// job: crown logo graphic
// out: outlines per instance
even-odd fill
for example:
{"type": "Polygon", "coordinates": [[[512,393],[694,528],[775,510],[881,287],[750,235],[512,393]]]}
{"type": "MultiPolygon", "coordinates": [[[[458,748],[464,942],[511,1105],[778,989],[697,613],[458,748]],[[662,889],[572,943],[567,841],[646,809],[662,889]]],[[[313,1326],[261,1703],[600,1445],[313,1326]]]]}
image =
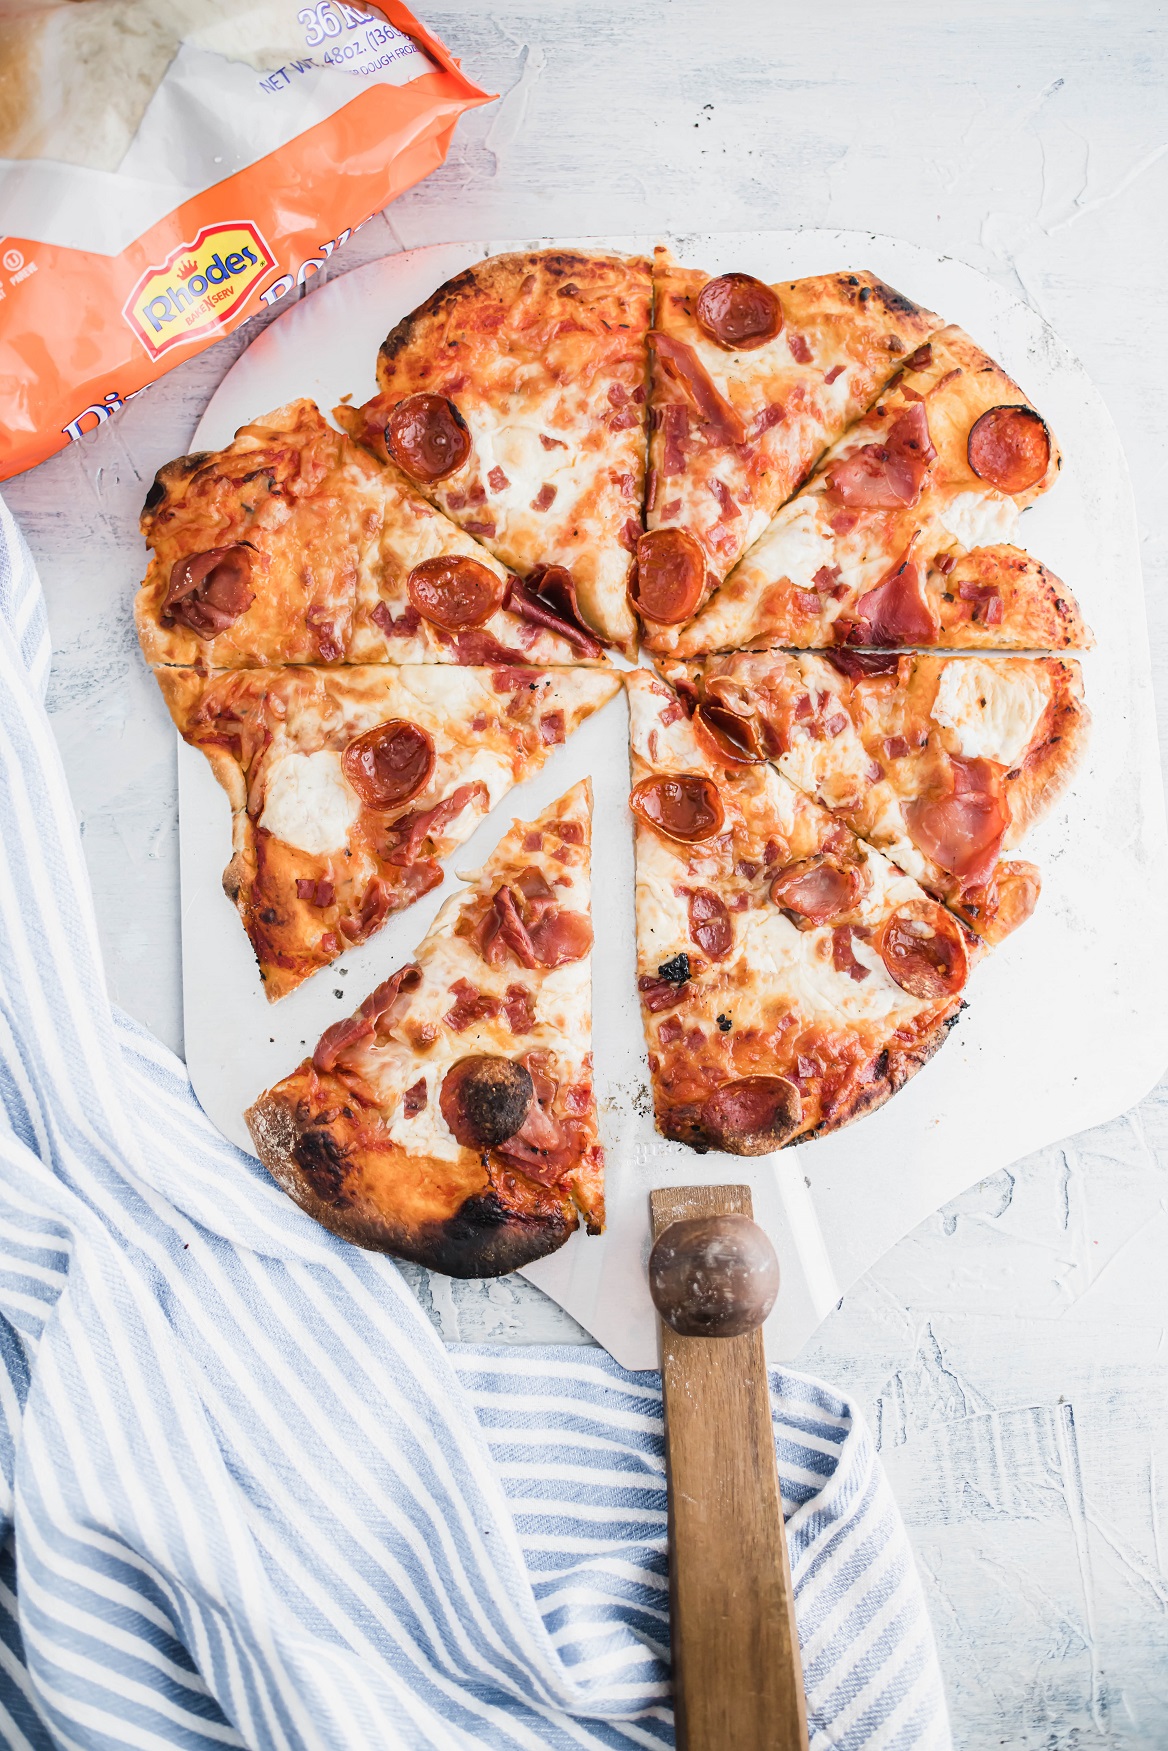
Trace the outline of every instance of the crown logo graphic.
{"type": "Polygon", "coordinates": [[[199,271],[199,263],[195,257],[191,257],[184,261],[179,263],[177,271],[180,277],[184,279],[190,278],[199,271]]]}

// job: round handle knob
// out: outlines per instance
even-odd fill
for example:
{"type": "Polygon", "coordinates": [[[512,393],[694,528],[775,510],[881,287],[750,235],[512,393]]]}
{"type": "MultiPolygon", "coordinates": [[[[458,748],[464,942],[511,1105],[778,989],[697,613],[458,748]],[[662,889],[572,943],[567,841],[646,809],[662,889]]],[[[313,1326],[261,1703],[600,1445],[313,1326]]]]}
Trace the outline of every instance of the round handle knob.
{"type": "Polygon", "coordinates": [[[648,1265],[650,1293],[661,1318],[679,1335],[727,1338],[741,1335],[761,1325],[773,1307],[779,1287],[779,1267],[774,1248],[764,1231],[745,1214],[729,1214],[677,1220],[661,1231],[651,1251],[648,1265]]]}

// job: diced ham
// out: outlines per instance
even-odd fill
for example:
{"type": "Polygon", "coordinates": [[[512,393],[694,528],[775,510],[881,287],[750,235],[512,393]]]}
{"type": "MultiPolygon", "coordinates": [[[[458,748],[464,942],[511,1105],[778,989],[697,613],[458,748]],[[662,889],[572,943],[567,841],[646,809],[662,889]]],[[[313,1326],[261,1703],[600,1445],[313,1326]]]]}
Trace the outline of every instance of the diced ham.
{"type": "Polygon", "coordinates": [[[500,492],[506,489],[510,483],[504,471],[500,466],[496,465],[490,471],[487,477],[488,483],[493,491],[500,492]]]}
{"type": "Polygon", "coordinates": [[[694,995],[695,988],[689,980],[679,984],[647,974],[639,977],[638,986],[644,1006],[652,1013],[674,1008],[687,1001],[694,995]]]}
{"type": "Polygon", "coordinates": [[[871,969],[865,966],[856,959],[852,945],[854,936],[865,936],[869,933],[862,927],[843,925],[832,928],[832,956],[834,968],[838,971],[847,973],[853,981],[859,982],[867,978],[871,969]]]}
{"type": "Polygon", "coordinates": [[[412,604],[407,604],[400,615],[395,617],[388,605],[380,600],[370,612],[370,618],[387,637],[411,637],[417,632],[422,618],[412,604]]]}
{"type": "Polygon", "coordinates": [[[502,1007],[499,1000],[480,991],[465,979],[459,979],[450,988],[450,993],[455,999],[453,1006],[442,1018],[445,1025],[455,1032],[462,1032],[474,1022],[497,1017],[502,1007]]]}
{"type": "Polygon", "coordinates": [[[515,1036],[531,1032],[535,1021],[535,1005],[533,993],[521,984],[513,983],[508,986],[503,1007],[503,1012],[510,1032],[515,1036]]]}

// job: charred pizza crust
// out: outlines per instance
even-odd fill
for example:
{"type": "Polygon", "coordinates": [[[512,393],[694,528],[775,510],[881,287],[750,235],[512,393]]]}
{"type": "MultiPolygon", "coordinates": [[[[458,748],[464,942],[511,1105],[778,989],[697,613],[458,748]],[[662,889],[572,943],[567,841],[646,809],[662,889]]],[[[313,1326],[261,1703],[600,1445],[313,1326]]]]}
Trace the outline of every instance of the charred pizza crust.
{"type": "Polygon", "coordinates": [[[735,653],[688,662],[661,658],[658,670],[697,714],[699,733],[772,759],[784,775],[962,915],[987,941],[997,942],[1024,921],[1038,898],[1038,872],[1029,864],[998,862],[1001,851],[1013,849],[1063,791],[1078,765],[1089,729],[1080,668],[1074,660],[1000,655],[865,654],[846,650],[823,655],[774,651],[735,653]]]}
{"type": "Polygon", "coordinates": [[[587,669],[552,670],[376,665],[329,669],[302,666],[201,675],[193,670],[161,669],[157,677],[179,732],[208,758],[232,805],[233,855],[223,882],[252,942],[267,996],[273,1001],[380,928],[385,921],[443,881],[440,861],[463,842],[512,785],[530,777],[579,724],[617,692],[616,674],[587,669]]]}
{"type": "Polygon", "coordinates": [[[290,663],[534,663],[563,665],[601,660],[599,643],[529,598],[498,560],[418,494],[394,466],[382,463],[324,421],[313,402],[301,399],[242,428],[225,450],[182,457],[160,469],[142,510],[142,530],[153,555],[134,607],[139,640],[148,663],[219,669],[290,663]],[[463,620],[467,566],[484,610],[460,627],[457,616],[434,620],[434,579],[450,592],[452,567],[461,567],[463,620]],[[423,598],[416,588],[417,567],[427,568],[429,591],[423,598]]]}
{"type": "Polygon", "coordinates": [[[307,1213],[346,1240],[457,1276],[494,1276],[514,1269],[561,1246],[583,1216],[592,1233],[603,1227],[603,1168],[591,1074],[589,861],[590,797],[587,784],[577,785],[533,823],[516,822],[466,891],[447,902],[412,962],[379,987],[353,1016],[326,1031],[312,1057],[260,1098],[246,1115],[259,1156],[280,1185],[307,1213]],[[502,1124],[497,1100],[485,1112],[460,1098],[470,1067],[485,1063],[500,1072],[506,1098],[521,1085],[522,1101],[502,1124]]]}
{"type": "Polygon", "coordinates": [[[674,692],[643,670],[629,677],[637,862],[638,971],[658,1127],[664,1135],[694,1147],[754,1155],[835,1130],[888,1099],[938,1049],[961,1008],[961,992],[977,949],[975,937],[877,850],[865,844],[764,761],[748,764],[721,759],[698,735],[674,692]],[[675,811],[662,825],[652,810],[662,804],[675,811]],[[678,839],[697,824],[701,838],[678,839]]]}
{"type": "Polygon", "coordinates": [[[650,263],[642,259],[565,250],[493,256],[454,277],[390,331],[378,359],[379,394],[361,410],[336,409],[336,417],[380,458],[394,454],[435,504],[525,579],[545,565],[568,568],[585,618],[601,637],[628,648],[636,626],[625,595],[633,550],[642,527],[647,379],[646,343],[652,295],[650,263]],[[458,464],[435,479],[414,471],[405,448],[386,449],[387,422],[409,397],[439,398],[454,406],[447,435],[458,464]]]}
{"type": "Polygon", "coordinates": [[[1061,464],[1057,444],[1020,389],[960,328],[946,327],[914,354],[872,408],[839,437],[804,488],[784,505],[692,622],[652,632],[651,648],[684,656],[768,643],[796,648],[905,646],[1052,650],[1088,648],[1092,641],[1071,593],[1055,575],[1014,543],[1019,514],[1052,485],[1061,464]],[[1017,490],[1007,490],[973,468],[1004,467],[1003,449],[978,442],[1001,419],[1022,450],[1015,462],[1017,490]]]}

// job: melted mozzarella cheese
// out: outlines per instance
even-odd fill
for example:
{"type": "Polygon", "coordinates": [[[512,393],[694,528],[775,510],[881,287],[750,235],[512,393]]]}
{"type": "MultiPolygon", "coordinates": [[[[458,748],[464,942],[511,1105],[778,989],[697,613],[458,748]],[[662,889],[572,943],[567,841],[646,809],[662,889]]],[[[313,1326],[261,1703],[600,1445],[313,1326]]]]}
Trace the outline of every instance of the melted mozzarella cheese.
{"type": "Polygon", "coordinates": [[[968,549],[1013,542],[1019,513],[1015,501],[1011,498],[974,490],[956,494],[944,508],[941,514],[945,526],[963,547],[968,549]]]}
{"type": "Polygon", "coordinates": [[[835,564],[835,541],[831,530],[819,516],[819,495],[806,495],[791,502],[773,521],[768,532],[751,550],[749,563],[770,578],[787,578],[798,587],[807,587],[821,566],[835,564]]]}
{"type": "Polygon", "coordinates": [[[932,719],[958,736],[960,753],[967,758],[985,758],[1012,768],[1024,757],[1048,703],[1049,694],[1045,674],[1024,659],[1000,667],[982,658],[949,660],[944,666],[931,712],[932,719]]]}
{"type": "Polygon", "coordinates": [[[290,753],[276,759],[266,777],[264,807],[258,825],[295,848],[316,856],[345,849],[351,829],[360,811],[360,802],[344,778],[339,753],[322,749],[312,754],[290,753]]]}

